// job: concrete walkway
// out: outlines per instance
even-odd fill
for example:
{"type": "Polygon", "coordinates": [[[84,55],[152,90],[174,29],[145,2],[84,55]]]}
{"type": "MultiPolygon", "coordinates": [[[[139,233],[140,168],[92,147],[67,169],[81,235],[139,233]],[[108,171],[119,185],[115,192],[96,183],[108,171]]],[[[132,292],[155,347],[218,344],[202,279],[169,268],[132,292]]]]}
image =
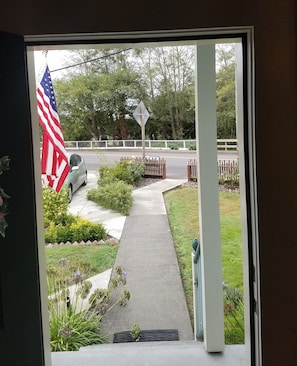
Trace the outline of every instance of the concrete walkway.
{"type": "Polygon", "coordinates": [[[131,298],[125,308],[115,308],[105,316],[102,323],[107,332],[112,335],[117,332],[130,330],[136,322],[142,330],[177,329],[181,340],[193,340],[193,333],[181,280],[179,268],[163,199],[163,192],[176,187],[185,181],[177,180],[162,180],[133,192],[133,206],[129,215],[126,219],[121,238],[115,266],[121,266],[127,273],[127,288],[131,294],[131,298]]]}
{"type": "Polygon", "coordinates": [[[85,199],[86,191],[97,185],[97,177],[89,173],[89,181],[87,186],[80,189],[74,196],[70,206],[70,212],[86,218],[94,222],[102,222],[110,234],[121,240],[115,266],[121,266],[128,275],[126,288],[131,292],[131,298],[125,307],[116,307],[103,318],[102,324],[112,343],[114,333],[131,330],[133,324],[137,323],[142,330],[177,329],[181,340],[193,340],[193,331],[190,320],[183,289],[176,255],[163,199],[163,192],[174,188],[182,184],[185,180],[166,179],[158,181],[150,185],[133,191],[133,204],[129,216],[125,217],[112,211],[101,208],[92,202],[85,199]]]}

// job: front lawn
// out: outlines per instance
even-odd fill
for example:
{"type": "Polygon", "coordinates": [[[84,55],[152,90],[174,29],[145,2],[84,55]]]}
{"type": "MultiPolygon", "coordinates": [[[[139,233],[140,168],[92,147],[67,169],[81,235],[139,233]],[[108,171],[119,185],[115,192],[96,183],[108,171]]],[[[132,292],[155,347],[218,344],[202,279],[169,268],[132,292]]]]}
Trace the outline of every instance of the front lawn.
{"type": "Polygon", "coordinates": [[[67,258],[71,263],[76,264],[80,267],[84,267],[87,265],[89,270],[88,274],[90,277],[98,274],[107,270],[108,269],[113,267],[118,249],[118,245],[100,244],[101,245],[78,246],[68,245],[49,247],[46,248],[46,261],[47,267],[57,267],[59,264],[59,260],[63,258],[67,258]]]}
{"type": "MultiPolygon", "coordinates": [[[[170,191],[164,194],[164,198],[167,209],[168,217],[175,245],[190,316],[193,322],[192,269],[191,257],[192,251],[192,242],[194,238],[199,238],[198,201],[198,197],[197,188],[189,187],[185,187],[170,191]]],[[[237,289],[242,295],[243,287],[242,246],[240,211],[240,197],[238,193],[228,192],[219,192],[220,206],[220,212],[222,255],[223,282],[228,285],[228,289],[235,289],[237,295],[237,289]]],[[[234,313],[229,314],[230,302],[227,305],[225,300],[225,335],[226,343],[244,343],[242,307],[234,313]],[[239,318],[241,328],[235,323],[239,318]],[[235,315],[236,320],[232,321],[235,315]]]]}

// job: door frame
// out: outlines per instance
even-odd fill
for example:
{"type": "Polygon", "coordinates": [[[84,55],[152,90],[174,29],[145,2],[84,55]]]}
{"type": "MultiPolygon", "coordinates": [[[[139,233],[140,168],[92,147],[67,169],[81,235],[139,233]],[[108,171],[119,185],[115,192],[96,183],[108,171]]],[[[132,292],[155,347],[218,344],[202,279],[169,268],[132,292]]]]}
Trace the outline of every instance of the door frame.
{"type": "MultiPolygon", "coordinates": [[[[240,170],[244,173],[241,178],[241,206],[243,206],[243,237],[247,244],[244,248],[244,282],[245,302],[251,305],[245,307],[246,331],[246,345],[248,349],[248,355],[249,365],[261,365],[261,340],[260,285],[259,247],[258,230],[257,186],[256,167],[255,118],[254,34],[253,27],[232,27],[228,28],[196,29],[189,29],[142,32],[128,32],[77,34],[29,35],[25,37],[25,43],[27,48],[30,91],[30,101],[33,121],[37,121],[37,114],[35,102],[35,76],[33,51],[34,47],[41,49],[68,49],[78,48],[87,44],[107,46],[108,45],[124,47],[128,46],[133,47],[156,46],[156,44],[167,45],[179,42],[186,44],[198,40],[201,44],[210,40],[220,40],[223,44],[223,40],[238,39],[242,44],[242,53],[237,55],[242,59],[242,67],[237,69],[237,88],[243,92],[236,95],[238,99],[237,112],[243,117],[238,119],[239,125],[239,145],[240,170]],[[256,304],[257,312],[254,306],[256,304]]],[[[40,269],[42,304],[43,324],[45,343],[48,344],[48,328],[47,297],[45,283],[45,261],[43,231],[42,194],[40,180],[40,169],[39,164],[35,164],[36,199],[37,221],[40,259],[39,257],[40,269]]],[[[33,128],[34,160],[39,162],[39,140],[38,127],[33,128]]],[[[45,348],[46,359],[48,360],[50,351],[45,348]]]]}

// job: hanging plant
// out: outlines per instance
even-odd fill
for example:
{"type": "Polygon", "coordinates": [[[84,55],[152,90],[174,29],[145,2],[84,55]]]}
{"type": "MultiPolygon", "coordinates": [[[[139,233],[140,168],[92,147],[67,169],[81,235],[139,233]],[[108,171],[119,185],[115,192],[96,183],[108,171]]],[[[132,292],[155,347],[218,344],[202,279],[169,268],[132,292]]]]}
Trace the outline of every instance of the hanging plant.
{"type": "MultiPolygon", "coordinates": [[[[8,208],[8,199],[11,198],[7,195],[2,187],[0,187],[0,233],[2,237],[5,237],[5,229],[7,228],[8,224],[7,224],[5,216],[7,215],[8,211],[7,206],[8,208]]],[[[9,164],[10,160],[8,156],[3,156],[0,160],[0,175],[2,175],[4,171],[8,170],[9,168],[9,164]]]]}

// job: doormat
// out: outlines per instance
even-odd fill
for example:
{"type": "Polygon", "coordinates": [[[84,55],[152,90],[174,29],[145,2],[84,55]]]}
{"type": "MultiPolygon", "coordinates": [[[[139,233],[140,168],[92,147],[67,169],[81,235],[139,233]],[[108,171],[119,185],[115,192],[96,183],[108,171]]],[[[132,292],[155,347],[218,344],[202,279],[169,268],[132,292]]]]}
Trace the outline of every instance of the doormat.
{"type": "MultiPolygon", "coordinates": [[[[179,339],[178,329],[161,329],[159,330],[141,330],[140,335],[138,342],[143,342],[164,341],[178,341],[179,339]]],[[[124,332],[119,332],[114,334],[113,344],[114,343],[118,343],[135,342],[135,341],[132,336],[130,331],[122,331],[124,332]]]]}

